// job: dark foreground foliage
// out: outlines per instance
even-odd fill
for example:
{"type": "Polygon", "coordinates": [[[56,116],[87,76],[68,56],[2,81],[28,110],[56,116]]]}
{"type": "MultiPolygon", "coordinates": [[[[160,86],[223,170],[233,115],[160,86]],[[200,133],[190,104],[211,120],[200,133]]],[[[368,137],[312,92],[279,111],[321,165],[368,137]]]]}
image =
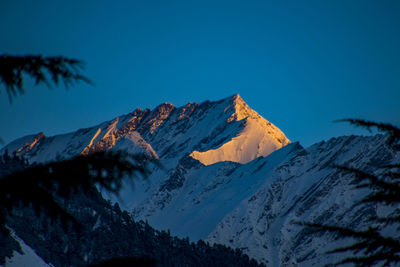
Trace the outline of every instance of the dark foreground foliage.
{"type": "Polygon", "coordinates": [[[84,66],[83,62],[76,59],[72,59],[62,56],[48,57],[44,57],[40,55],[26,55],[22,56],[0,55],[0,84],[4,85],[11,103],[13,97],[24,93],[24,75],[28,76],[34,80],[37,85],[43,83],[47,85],[50,89],[52,83],[57,86],[61,80],[66,88],[78,82],[82,81],[88,83],[92,83],[89,79],[81,74],[80,71],[84,66]]]}
{"type": "MultiPolygon", "coordinates": [[[[329,251],[328,253],[337,253],[350,252],[352,256],[346,257],[342,260],[333,264],[334,266],[351,263],[357,266],[398,266],[400,263],[400,210],[398,209],[400,201],[400,164],[380,166],[375,173],[371,173],[345,166],[333,166],[346,173],[352,174],[353,183],[355,184],[354,189],[368,188],[369,192],[362,200],[354,205],[367,204],[381,205],[393,210],[388,216],[370,216],[367,220],[369,224],[367,228],[358,230],[338,225],[328,225],[306,222],[296,222],[313,232],[328,232],[333,233],[336,239],[345,239],[350,238],[354,240],[352,244],[329,251]]],[[[400,150],[400,129],[390,124],[378,123],[355,119],[342,120],[358,126],[369,129],[374,128],[387,134],[387,144],[392,150],[400,150]]]]}
{"type": "Polygon", "coordinates": [[[7,235],[8,231],[5,227],[8,219],[16,209],[24,207],[32,207],[36,212],[38,217],[41,213],[51,219],[60,219],[60,221],[66,228],[69,223],[79,227],[79,224],[71,214],[63,207],[58,203],[60,199],[66,199],[72,194],[77,191],[85,193],[89,192],[93,186],[97,186],[113,194],[117,194],[121,188],[124,179],[132,179],[139,176],[137,174],[147,175],[145,165],[147,162],[144,156],[133,155],[122,152],[99,152],[86,156],[77,156],[71,159],[43,164],[37,164],[30,166],[22,159],[17,156],[10,158],[6,153],[0,162],[0,170],[4,174],[0,179],[0,231],[7,235]]]}
{"type": "Polygon", "coordinates": [[[108,201],[104,200],[97,189],[93,187],[88,193],[84,194],[77,192],[71,198],[59,203],[83,226],[78,229],[73,228],[67,229],[60,224],[49,224],[47,217],[43,216],[39,219],[34,215],[34,210],[25,208],[13,216],[9,221],[10,228],[31,247],[47,262],[57,266],[83,266],[88,265],[111,266],[110,264],[117,262],[126,266],[259,266],[256,261],[251,260],[238,249],[234,250],[221,245],[210,245],[202,241],[191,243],[188,238],[181,239],[170,235],[169,231],[160,231],[153,229],[146,221],[135,222],[126,211],[121,211],[117,203],[113,205],[108,201]]]}
{"type": "Polygon", "coordinates": [[[116,258],[99,263],[100,264],[91,265],[91,267],[116,267],[114,266],[123,267],[149,267],[156,266],[156,261],[153,259],[147,258],[143,258],[127,257],[125,258],[116,258]]]}
{"type": "Polygon", "coordinates": [[[124,178],[137,172],[146,175],[146,169],[138,159],[122,153],[98,153],[87,156],[79,156],[70,160],[34,166],[26,166],[26,162],[18,157],[10,158],[5,156],[0,161],[4,176],[0,181],[0,196],[3,220],[0,247],[0,264],[4,264],[6,256],[10,257],[15,250],[21,252],[19,245],[7,231],[5,224],[11,229],[41,257],[47,262],[57,266],[85,266],[89,265],[100,266],[127,266],[258,266],[255,260],[251,260],[238,249],[234,250],[221,245],[209,245],[202,241],[191,243],[188,238],[182,239],[171,236],[169,232],[155,230],[146,222],[135,222],[126,211],[121,211],[118,205],[105,200],[94,185],[105,188],[109,192],[119,192],[124,178]],[[13,171],[7,171],[12,166],[13,171]]]}

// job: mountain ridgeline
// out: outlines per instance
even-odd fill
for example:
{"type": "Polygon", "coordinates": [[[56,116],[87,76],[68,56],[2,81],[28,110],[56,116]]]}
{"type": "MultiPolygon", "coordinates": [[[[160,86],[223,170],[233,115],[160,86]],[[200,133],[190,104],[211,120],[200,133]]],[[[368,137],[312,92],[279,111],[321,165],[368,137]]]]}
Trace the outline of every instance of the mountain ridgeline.
{"type": "Polygon", "coordinates": [[[174,164],[183,155],[190,154],[194,158],[207,165],[222,161],[230,161],[242,163],[246,163],[260,156],[265,156],[286,145],[290,142],[279,129],[252,110],[248,106],[238,94],[216,102],[206,101],[200,104],[194,103],[189,103],[182,107],[176,108],[170,103],[161,104],[153,110],[138,108],[129,114],[121,116],[91,128],[83,129],[67,134],[48,137],[41,133],[16,140],[8,145],[7,149],[28,158],[32,162],[45,162],[50,160],[112,149],[127,149],[133,153],[144,152],[155,158],[168,159],[175,159],[174,164]]]}
{"type": "MultiPolygon", "coordinates": [[[[46,246],[47,237],[40,241],[36,236],[45,236],[45,229],[31,217],[29,225],[36,225],[31,234],[24,233],[20,221],[11,226],[15,233],[41,257],[57,266],[63,266],[64,259],[75,259],[73,266],[83,262],[98,262],[112,256],[153,256],[161,266],[180,266],[195,265],[208,266],[209,262],[191,261],[179,255],[179,249],[190,243],[186,238],[197,243],[184,252],[189,254],[204,253],[200,258],[215,253],[207,243],[221,249],[220,254],[237,260],[237,266],[255,264],[240,253],[245,253],[259,262],[268,266],[319,266],[338,260],[337,255],[323,253],[342,244],[327,233],[309,233],[292,221],[310,221],[327,224],[340,222],[346,226],[364,227],[367,223],[365,219],[368,215],[385,212],[392,213],[395,209],[382,211],[382,207],[365,204],[354,207],[353,203],[365,196],[365,191],[354,191],[350,174],[331,167],[335,165],[342,165],[374,172],[383,164],[399,164],[400,153],[387,145],[386,136],[345,136],[323,141],[306,148],[302,147],[298,142],[291,143],[284,133],[249,107],[238,94],[215,102],[191,103],[177,108],[168,103],[161,104],[153,110],[139,109],[96,126],[67,134],[48,137],[42,133],[21,138],[9,144],[2,150],[23,158],[31,163],[39,163],[107,150],[126,150],[132,153],[144,153],[160,162],[163,167],[151,166],[149,179],[136,182],[134,191],[130,185],[124,187],[118,199],[103,200],[102,196],[94,192],[97,211],[90,207],[93,200],[87,199],[76,202],[76,198],[84,198],[81,194],[69,202],[72,212],[89,226],[85,233],[87,238],[97,234],[94,243],[86,242],[80,247],[79,242],[59,229],[51,234],[52,238],[60,239],[65,253],[51,251],[46,246]],[[95,252],[95,247],[105,243],[110,244],[110,249],[119,253],[105,253],[106,258],[99,257],[95,252]],[[164,246],[180,263],[169,261],[161,251],[158,255],[153,246],[164,246]],[[143,240],[142,230],[152,228],[148,247],[144,248],[137,240],[143,240]],[[235,249],[229,252],[218,243],[235,249]],[[99,215],[109,209],[113,215],[99,215]]],[[[216,264],[220,261],[212,258],[216,264]]]]}

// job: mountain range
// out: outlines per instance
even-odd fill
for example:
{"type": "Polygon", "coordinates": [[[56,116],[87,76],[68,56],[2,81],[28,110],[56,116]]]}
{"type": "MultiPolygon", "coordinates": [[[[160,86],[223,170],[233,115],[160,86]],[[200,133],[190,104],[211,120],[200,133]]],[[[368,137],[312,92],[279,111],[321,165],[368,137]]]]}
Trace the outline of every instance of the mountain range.
{"type": "Polygon", "coordinates": [[[368,136],[343,136],[320,142],[305,148],[297,142],[291,142],[282,131],[250,108],[238,94],[216,101],[206,101],[199,104],[189,103],[181,107],[176,107],[169,103],[162,104],[152,110],[139,108],[130,113],[92,127],[65,134],[48,137],[43,133],[22,137],[5,146],[2,150],[25,158],[31,163],[43,163],[101,151],[116,150],[126,150],[132,153],[144,153],[153,159],[157,159],[162,167],[152,166],[148,179],[135,182],[134,188],[127,183],[118,199],[111,198],[136,221],[145,221],[154,228],[168,231],[181,238],[189,237],[191,241],[205,240],[211,244],[221,244],[240,250],[256,260],[269,266],[322,266],[346,255],[324,254],[327,250],[343,245],[343,241],[334,240],[331,234],[309,233],[293,221],[305,221],[359,227],[366,226],[366,215],[390,212],[380,207],[366,204],[355,207],[353,203],[365,196],[366,190],[353,190],[351,175],[331,166],[340,165],[361,169],[374,173],[380,165],[400,163],[400,153],[387,145],[386,137],[382,135],[368,136]]]}

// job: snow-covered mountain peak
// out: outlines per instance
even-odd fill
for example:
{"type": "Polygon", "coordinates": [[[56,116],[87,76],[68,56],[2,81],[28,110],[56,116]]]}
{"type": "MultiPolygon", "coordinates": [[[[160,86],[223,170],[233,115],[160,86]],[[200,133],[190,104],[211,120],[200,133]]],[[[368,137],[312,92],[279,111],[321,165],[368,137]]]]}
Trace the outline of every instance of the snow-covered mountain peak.
{"type": "MultiPolygon", "coordinates": [[[[228,100],[228,104],[223,111],[229,116],[226,121],[228,125],[238,121],[240,126],[236,128],[236,134],[229,140],[217,148],[204,151],[194,151],[189,155],[206,165],[208,165],[223,161],[231,161],[244,164],[251,161],[256,158],[261,156],[265,157],[274,151],[290,143],[290,140],[284,135],[282,131],[259,115],[256,111],[252,110],[238,94],[224,100],[228,100]]],[[[222,102],[226,105],[225,101],[222,102]]]]}
{"type": "MultiPolygon", "coordinates": [[[[381,208],[367,204],[354,208],[353,201],[358,201],[362,195],[353,190],[354,185],[350,174],[330,166],[343,165],[373,173],[382,165],[399,164],[400,153],[388,146],[386,137],[380,135],[367,137],[347,136],[335,138],[304,148],[298,143],[291,143],[281,130],[252,110],[240,96],[236,94],[218,101],[205,101],[201,103],[189,103],[180,107],[167,103],[162,104],[153,109],[139,109],[92,127],[65,134],[48,137],[41,133],[20,138],[12,142],[0,151],[23,156],[31,162],[43,162],[106,150],[126,150],[132,153],[145,153],[153,158],[158,158],[163,168],[150,167],[148,180],[135,180],[135,190],[130,186],[124,187],[118,200],[121,207],[128,210],[136,220],[142,220],[159,229],[170,230],[172,234],[182,237],[188,236],[193,241],[207,238],[206,242],[223,244],[239,249],[269,266],[319,266],[339,260],[335,255],[330,256],[324,253],[335,248],[332,238],[329,234],[312,234],[291,222],[296,221],[312,221],[331,225],[339,222],[347,227],[359,222],[363,225],[368,225],[364,218],[377,215],[381,208]]],[[[93,230],[103,218],[98,217],[93,223],[93,230]]]]}
{"type": "Polygon", "coordinates": [[[227,122],[230,122],[234,120],[239,121],[249,117],[253,119],[257,119],[262,117],[258,114],[258,113],[251,109],[247,104],[241,97],[239,94],[235,94],[230,98],[231,105],[224,110],[228,111],[229,109],[233,109],[233,114],[228,118],[227,122]]]}
{"type": "Polygon", "coordinates": [[[24,136],[26,137],[19,138],[10,143],[4,148],[2,150],[6,151],[7,149],[7,153],[11,153],[11,154],[15,153],[17,155],[24,154],[30,151],[31,150],[38,144],[41,139],[45,138],[44,132],[40,132],[40,133],[32,135],[24,136]]]}
{"type": "Polygon", "coordinates": [[[144,151],[153,157],[168,161],[167,165],[175,166],[182,157],[188,155],[206,165],[212,164],[223,161],[230,161],[240,163],[246,163],[257,157],[266,156],[290,142],[281,131],[250,108],[240,96],[237,94],[218,101],[205,101],[199,104],[192,102],[180,107],[176,107],[170,103],[164,103],[151,110],[138,108],[128,114],[117,117],[93,127],[62,135],[46,137],[43,134],[24,138],[7,146],[9,153],[15,152],[26,157],[32,162],[43,162],[62,157],[66,158],[80,154],[89,154],[95,152],[118,148],[133,151],[144,151]]]}

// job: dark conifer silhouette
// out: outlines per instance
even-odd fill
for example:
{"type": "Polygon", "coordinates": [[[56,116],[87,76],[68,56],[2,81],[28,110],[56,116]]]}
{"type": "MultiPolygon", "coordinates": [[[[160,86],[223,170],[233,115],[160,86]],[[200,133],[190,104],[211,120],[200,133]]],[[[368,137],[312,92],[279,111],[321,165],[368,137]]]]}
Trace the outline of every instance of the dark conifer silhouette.
{"type": "MultiPolygon", "coordinates": [[[[62,81],[67,89],[74,84],[82,81],[93,85],[93,82],[79,72],[84,68],[84,63],[80,60],[68,58],[63,56],[45,57],[38,55],[28,55],[20,56],[4,55],[0,55],[0,85],[4,86],[10,102],[12,102],[13,97],[24,93],[24,75],[30,76],[35,81],[36,85],[43,83],[52,88],[52,83],[58,87],[60,81],[62,81]]],[[[4,140],[0,137],[0,144],[4,144],[4,140]]]]}
{"type": "Polygon", "coordinates": [[[51,84],[58,86],[61,80],[63,82],[66,88],[68,88],[78,82],[92,83],[89,79],[80,73],[84,66],[83,62],[76,59],[72,59],[62,56],[48,57],[44,57],[40,55],[10,56],[12,55],[0,55],[0,83],[4,85],[5,89],[11,103],[14,96],[24,93],[24,75],[30,76],[35,81],[36,85],[43,83],[52,88],[51,84]]]}
{"type": "Polygon", "coordinates": [[[102,262],[102,263],[94,265],[89,266],[91,267],[113,267],[117,266],[122,267],[152,267],[156,266],[156,262],[154,259],[144,258],[127,257],[125,258],[114,258],[110,260],[102,262]]]}
{"type": "MultiPolygon", "coordinates": [[[[190,242],[188,238],[183,239],[171,236],[169,231],[157,230],[151,227],[147,222],[139,221],[134,221],[127,211],[122,211],[117,204],[112,205],[111,201],[105,200],[96,188],[92,187],[87,193],[79,192],[74,193],[64,201],[59,203],[82,225],[79,229],[72,227],[67,229],[58,223],[48,223],[46,217],[41,217],[39,223],[32,208],[23,208],[10,219],[10,224],[16,235],[24,240],[26,244],[35,249],[36,253],[47,263],[57,266],[83,266],[87,265],[100,266],[241,266],[265,266],[250,258],[238,249],[234,249],[218,244],[211,245],[203,241],[190,242]]],[[[4,253],[0,246],[0,255],[4,253]]]]}
{"type": "Polygon", "coordinates": [[[15,171],[11,171],[0,179],[0,229],[3,233],[9,234],[5,226],[7,222],[7,218],[12,215],[14,210],[17,210],[22,207],[30,206],[34,208],[39,216],[42,212],[51,219],[59,219],[66,228],[70,223],[79,226],[74,218],[63,208],[58,203],[61,198],[65,199],[75,192],[80,192],[87,193],[94,185],[110,193],[117,195],[123,184],[124,179],[133,179],[141,176],[145,177],[147,174],[146,164],[151,161],[140,155],[133,155],[123,152],[99,152],[86,156],[77,156],[71,159],[43,164],[36,164],[32,166],[28,166],[23,160],[18,157],[1,162],[0,165],[4,169],[10,168],[10,164],[17,166],[15,171]]]}
{"type": "MultiPolygon", "coordinates": [[[[313,232],[330,232],[334,234],[336,239],[352,238],[356,241],[350,245],[337,248],[327,253],[336,253],[351,252],[353,255],[333,264],[336,266],[348,263],[352,263],[358,266],[374,266],[378,264],[382,266],[392,266],[400,264],[400,211],[396,210],[389,216],[384,217],[374,216],[367,218],[370,226],[365,229],[358,230],[338,225],[329,225],[306,222],[295,222],[304,226],[309,230],[313,232]],[[395,229],[396,233],[391,230],[391,236],[385,235],[383,231],[389,228],[395,229]]],[[[400,204],[400,164],[380,166],[375,174],[346,166],[333,166],[344,172],[352,174],[352,178],[355,185],[354,189],[368,188],[370,192],[360,201],[354,204],[357,205],[369,203],[376,204],[382,204],[386,206],[392,206],[400,204]]],[[[400,129],[390,124],[380,123],[355,119],[346,119],[340,121],[346,121],[356,126],[363,127],[369,130],[374,127],[379,131],[387,134],[387,145],[394,150],[400,150],[400,129]]]]}

